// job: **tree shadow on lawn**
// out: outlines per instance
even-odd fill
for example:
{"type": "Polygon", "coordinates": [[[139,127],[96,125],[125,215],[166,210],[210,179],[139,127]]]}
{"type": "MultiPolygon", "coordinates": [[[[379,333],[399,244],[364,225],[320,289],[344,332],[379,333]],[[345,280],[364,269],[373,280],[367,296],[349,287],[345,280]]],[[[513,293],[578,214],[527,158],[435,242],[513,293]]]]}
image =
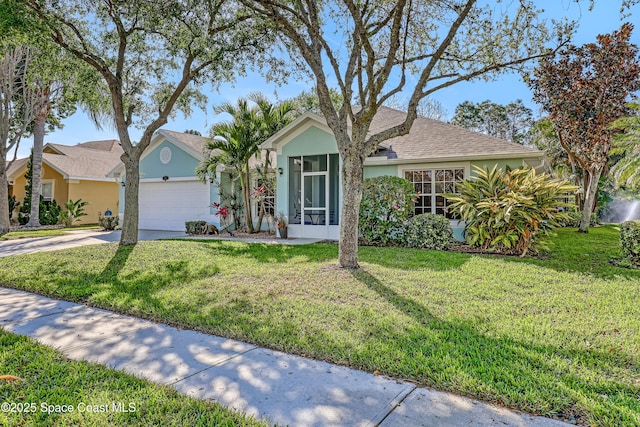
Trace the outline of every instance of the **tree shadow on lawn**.
{"type": "MultiPolygon", "coordinates": [[[[213,254],[213,259],[217,253],[233,257],[246,257],[261,263],[286,263],[297,257],[301,261],[313,263],[323,263],[329,261],[338,262],[338,245],[329,243],[317,243],[306,245],[281,245],[254,243],[244,243],[220,241],[219,240],[203,241],[198,240],[197,242],[206,246],[213,254]]],[[[396,268],[404,270],[419,270],[424,269],[441,271],[459,268],[470,259],[472,255],[466,254],[393,247],[381,247],[359,246],[359,257],[361,261],[390,268],[396,268]]]]}
{"type": "Polygon", "coordinates": [[[610,353],[605,351],[561,347],[479,333],[480,319],[443,320],[433,315],[425,306],[392,290],[371,274],[362,269],[350,272],[354,278],[375,292],[396,309],[414,320],[414,324],[404,327],[403,333],[390,336],[387,327],[374,328],[370,333],[380,337],[380,346],[391,339],[399,357],[403,359],[402,366],[413,366],[414,372],[394,372],[393,349],[388,359],[376,362],[387,366],[374,365],[366,367],[415,379],[429,385],[436,385],[442,389],[469,394],[499,404],[542,415],[561,417],[575,417],[586,425],[594,422],[632,424],[640,422],[640,388],[633,385],[633,376],[637,374],[637,360],[623,352],[610,353]],[[624,372],[626,382],[619,378],[620,372],[624,372]]]}
{"type": "Polygon", "coordinates": [[[11,286],[28,291],[36,292],[54,297],[101,307],[131,314],[152,315],[166,310],[167,301],[153,295],[165,289],[171,289],[172,285],[211,276],[217,273],[219,269],[214,262],[202,269],[194,269],[189,267],[189,260],[169,260],[149,268],[144,259],[131,262],[136,246],[119,246],[99,273],[75,268],[79,264],[63,259],[50,262],[47,267],[52,274],[42,270],[43,277],[33,277],[34,283],[22,283],[19,279],[11,286]]]}

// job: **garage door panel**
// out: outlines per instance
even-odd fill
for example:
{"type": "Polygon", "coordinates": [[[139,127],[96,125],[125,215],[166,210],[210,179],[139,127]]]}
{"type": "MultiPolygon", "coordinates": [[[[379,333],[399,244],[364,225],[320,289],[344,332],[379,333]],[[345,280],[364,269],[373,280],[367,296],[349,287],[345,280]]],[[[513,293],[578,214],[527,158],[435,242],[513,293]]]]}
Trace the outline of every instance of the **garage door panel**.
{"type": "Polygon", "coordinates": [[[185,221],[201,219],[207,221],[211,219],[210,208],[210,196],[208,186],[198,181],[185,181],[181,182],[157,182],[140,184],[140,205],[139,228],[144,229],[185,231],[185,221]]]}

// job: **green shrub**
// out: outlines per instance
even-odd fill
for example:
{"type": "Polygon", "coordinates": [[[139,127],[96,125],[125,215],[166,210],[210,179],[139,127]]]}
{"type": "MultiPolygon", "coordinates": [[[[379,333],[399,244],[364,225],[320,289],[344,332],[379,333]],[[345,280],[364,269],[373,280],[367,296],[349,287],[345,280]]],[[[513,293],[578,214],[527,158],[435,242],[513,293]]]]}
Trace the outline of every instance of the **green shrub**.
{"type": "Polygon", "coordinates": [[[45,204],[41,199],[40,204],[40,224],[45,225],[55,225],[59,223],[61,215],[62,209],[54,199],[50,204],[45,204]]]}
{"type": "Polygon", "coordinates": [[[359,216],[359,230],[362,243],[382,245],[402,242],[403,225],[413,210],[413,203],[417,196],[412,184],[403,178],[390,176],[382,176],[374,178],[364,179],[362,199],[359,216]]]}
{"type": "MultiPolygon", "coordinates": [[[[567,218],[560,221],[559,222],[560,227],[567,227],[578,228],[581,220],[582,215],[582,211],[578,211],[574,208],[567,211],[567,218]]],[[[590,216],[590,227],[597,226],[599,223],[599,217],[595,213],[590,216]]]]}
{"type": "Polygon", "coordinates": [[[106,215],[106,216],[99,213],[98,222],[101,227],[105,230],[109,231],[113,230],[118,226],[119,222],[119,218],[118,216],[106,215]]]}
{"type": "Polygon", "coordinates": [[[632,221],[627,221],[621,224],[620,233],[620,242],[623,255],[630,261],[637,266],[640,266],[640,220],[636,220],[632,221]]]}
{"type": "Polygon", "coordinates": [[[570,206],[562,201],[566,194],[578,189],[563,180],[552,178],[544,174],[537,175],[534,169],[517,169],[505,172],[495,167],[491,170],[474,167],[477,175],[473,180],[465,180],[458,188],[460,195],[446,195],[451,203],[449,208],[465,222],[465,234],[467,242],[472,245],[502,253],[525,255],[529,251],[535,252],[548,248],[544,242],[554,228],[560,226],[560,222],[567,220],[568,215],[560,209],[570,206]]]}
{"type": "Polygon", "coordinates": [[[414,216],[405,222],[404,235],[405,242],[408,247],[421,248],[433,250],[444,250],[449,246],[453,239],[453,232],[449,220],[443,216],[435,214],[427,213],[414,216]]]}
{"type": "Polygon", "coordinates": [[[203,234],[207,226],[207,222],[202,220],[197,220],[199,221],[186,221],[185,224],[186,233],[190,235],[203,234]]]}
{"type": "Polygon", "coordinates": [[[71,227],[80,217],[88,215],[84,211],[84,206],[88,205],[88,202],[83,201],[80,199],[74,202],[71,198],[65,205],[66,211],[62,212],[60,217],[62,221],[66,227],[71,227]]]}
{"type": "MultiPolygon", "coordinates": [[[[48,204],[44,202],[41,195],[39,209],[40,225],[54,225],[59,224],[62,210],[55,200],[52,201],[48,204]]],[[[30,218],[30,204],[24,203],[20,208],[18,215],[18,221],[20,225],[24,225],[28,223],[30,218]]]]}
{"type": "Polygon", "coordinates": [[[9,212],[9,219],[11,220],[13,215],[13,211],[14,211],[17,206],[18,208],[20,204],[21,203],[17,201],[15,195],[11,195],[13,196],[9,196],[8,200],[9,212]]]}

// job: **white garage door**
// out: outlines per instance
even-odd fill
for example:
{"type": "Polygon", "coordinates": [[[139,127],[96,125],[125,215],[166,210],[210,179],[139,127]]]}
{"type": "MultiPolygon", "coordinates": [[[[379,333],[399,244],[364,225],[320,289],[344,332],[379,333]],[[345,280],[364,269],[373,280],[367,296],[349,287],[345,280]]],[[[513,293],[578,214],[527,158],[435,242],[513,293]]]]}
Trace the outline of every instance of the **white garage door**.
{"type": "Polygon", "coordinates": [[[210,212],[209,190],[207,185],[197,181],[171,181],[167,182],[141,182],[139,196],[139,229],[185,231],[185,221],[198,220],[210,221],[212,216],[210,212]]]}

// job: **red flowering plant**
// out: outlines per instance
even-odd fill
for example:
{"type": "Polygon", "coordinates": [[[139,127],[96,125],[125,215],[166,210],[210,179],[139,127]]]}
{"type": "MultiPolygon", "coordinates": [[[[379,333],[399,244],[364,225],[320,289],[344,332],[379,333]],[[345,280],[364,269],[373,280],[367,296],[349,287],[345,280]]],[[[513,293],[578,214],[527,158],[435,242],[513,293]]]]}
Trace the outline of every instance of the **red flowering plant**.
{"type": "Polygon", "coordinates": [[[229,225],[227,222],[227,217],[228,219],[230,213],[230,209],[228,207],[217,202],[212,203],[212,205],[216,210],[215,215],[219,217],[221,220],[221,229],[223,230],[229,227],[229,225]]]}

